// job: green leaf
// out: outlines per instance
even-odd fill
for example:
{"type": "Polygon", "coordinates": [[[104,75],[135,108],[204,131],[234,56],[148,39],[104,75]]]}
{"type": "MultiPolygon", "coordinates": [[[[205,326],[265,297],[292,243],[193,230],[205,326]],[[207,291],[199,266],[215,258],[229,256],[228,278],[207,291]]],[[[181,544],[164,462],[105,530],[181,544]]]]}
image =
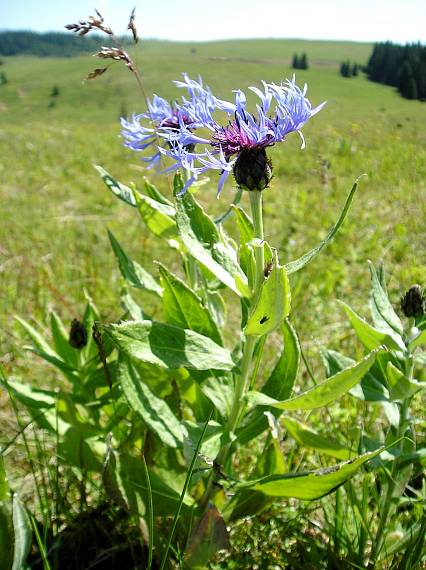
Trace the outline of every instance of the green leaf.
{"type": "Polygon", "coordinates": [[[383,288],[380,282],[379,277],[372,262],[369,260],[369,265],[371,276],[371,283],[372,287],[371,291],[370,306],[375,325],[380,329],[394,331],[400,336],[403,334],[403,327],[401,322],[394,310],[389,300],[387,293],[383,288]]]}
{"type": "Polygon", "coordinates": [[[415,349],[417,347],[421,345],[426,345],[426,329],[423,330],[418,332],[409,342],[408,346],[410,350],[411,351],[415,349]]]}
{"type": "Polygon", "coordinates": [[[24,507],[16,494],[14,494],[12,502],[12,516],[14,535],[14,553],[12,570],[22,570],[27,559],[31,546],[31,540],[32,536],[31,527],[27,514],[24,507]]]}
{"type": "MultiPolygon", "coordinates": [[[[129,507],[136,511],[140,508],[142,502],[145,506],[148,502],[148,489],[143,467],[141,460],[125,453],[117,453],[110,450],[113,454],[113,461],[109,473],[115,474],[113,480],[108,482],[107,487],[107,491],[113,494],[113,498],[117,499],[117,491],[120,498],[124,500],[129,507]]],[[[179,503],[180,497],[180,493],[170,486],[151,469],[149,469],[149,476],[154,507],[154,512],[155,516],[173,516],[179,503]]],[[[183,516],[187,516],[195,504],[193,500],[187,493],[183,499],[182,512],[183,516]]],[[[108,459],[111,460],[111,454],[108,459]]]]}
{"type": "Polygon", "coordinates": [[[160,297],[162,296],[162,289],[152,275],[143,268],[136,262],[130,259],[126,254],[119,243],[111,232],[108,229],[108,235],[115,255],[118,261],[120,271],[125,280],[132,286],[136,288],[148,291],[160,297]]]}
{"type": "Polygon", "coordinates": [[[0,500],[0,568],[6,570],[10,570],[13,564],[14,548],[14,540],[12,520],[10,509],[8,503],[2,503],[0,500]]]}
{"type": "Polygon", "coordinates": [[[186,435],[181,425],[164,400],[156,396],[141,379],[130,362],[121,356],[119,360],[118,369],[118,377],[130,407],[141,416],[143,420],[147,425],[161,440],[165,444],[174,448],[181,447],[183,440],[186,435]]]}
{"type": "Polygon", "coordinates": [[[175,210],[173,207],[149,197],[135,192],[135,197],[138,209],[142,219],[150,230],[155,236],[167,239],[176,238],[178,237],[175,218],[175,210]]]}
{"type": "MultiPolygon", "coordinates": [[[[4,501],[7,497],[9,488],[4,465],[4,460],[2,455],[0,454],[0,501],[4,501]]],[[[0,453],[1,453],[2,450],[0,448],[0,453]]]]}
{"type": "Polygon", "coordinates": [[[289,275],[305,267],[312,259],[318,255],[321,251],[334,237],[343,223],[353,200],[361,176],[355,182],[346,200],[344,207],[338,220],[334,226],[332,226],[324,240],[317,246],[298,259],[285,265],[286,270],[289,275]]]}
{"type": "Polygon", "coordinates": [[[141,321],[124,323],[119,325],[113,324],[100,326],[105,333],[119,349],[129,356],[161,367],[174,369],[182,367],[198,370],[232,370],[235,366],[232,360],[230,352],[216,344],[210,339],[190,330],[153,321],[141,321]]]}
{"type": "Polygon", "coordinates": [[[274,265],[270,274],[262,284],[259,296],[253,309],[249,315],[247,324],[245,330],[245,335],[262,335],[267,334],[276,328],[288,315],[290,311],[290,287],[286,271],[284,267],[279,265],[277,254],[275,253],[274,265]]]}
{"type": "Polygon", "coordinates": [[[207,290],[206,293],[206,305],[208,309],[219,329],[224,327],[226,322],[226,306],[224,301],[219,292],[215,291],[211,291],[207,290]]]}
{"type": "Polygon", "coordinates": [[[50,314],[50,325],[55,349],[60,358],[68,365],[74,369],[78,367],[78,351],[71,346],[69,342],[69,334],[59,316],[53,311],[50,314]]]}
{"type": "Polygon", "coordinates": [[[181,238],[189,253],[221,282],[232,290],[238,295],[248,297],[250,293],[246,278],[237,261],[236,253],[224,235],[222,230],[207,215],[189,192],[179,196],[183,184],[180,175],[175,175],[174,184],[177,206],[177,212],[176,221],[181,238]]]}
{"type": "Polygon", "coordinates": [[[71,426],[64,432],[64,436],[60,439],[58,447],[58,457],[64,462],[69,465],[77,468],[81,471],[86,472],[100,473],[103,469],[103,463],[107,448],[104,440],[104,436],[100,437],[86,437],[82,430],[71,426]]]}
{"type": "Polygon", "coordinates": [[[201,389],[203,393],[213,404],[220,415],[224,418],[229,417],[234,395],[234,387],[232,379],[225,376],[217,378],[215,377],[209,378],[201,384],[201,389]]]}
{"type": "Polygon", "coordinates": [[[44,390],[31,387],[29,384],[23,384],[12,380],[8,380],[6,388],[8,387],[12,390],[15,397],[29,409],[43,409],[52,407],[55,405],[57,393],[53,391],[44,390]]]}
{"type": "MultiPolygon", "coordinates": [[[[295,331],[288,320],[284,320],[282,324],[282,331],[284,348],[270,376],[262,388],[262,393],[276,400],[288,399],[292,392],[299,368],[301,351],[297,335],[295,331]]],[[[263,409],[255,408],[248,414],[243,426],[237,433],[238,441],[243,445],[266,430],[268,423],[263,409]]],[[[267,408],[276,418],[280,416],[282,411],[272,408],[267,408]]]]}
{"type": "Polygon", "coordinates": [[[257,393],[257,397],[253,392],[253,398],[258,404],[267,405],[284,410],[309,410],[318,408],[334,402],[342,396],[351,388],[362,379],[363,376],[368,372],[375,360],[378,354],[382,353],[383,349],[376,349],[369,354],[360,362],[346,369],[327,379],[303,393],[291,399],[285,400],[281,402],[276,402],[270,398],[262,394],[257,393]]]}
{"type": "Polygon", "coordinates": [[[192,330],[212,339],[216,343],[222,345],[223,343],[220,333],[216,325],[207,308],[204,306],[200,297],[178,277],[169,272],[167,268],[161,264],[158,264],[163,290],[163,310],[164,318],[168,323],[192,330]]]}
{"type": "Polygon", "coordinates": [[[45,339],[35,328],[22,318],[15,316],[15,318],[19,324],[23,327],[33,342],[36,348],[45,353],[57,358],[58,356],[47,341],[45,339]]]}
{"type": "Polygon", "coordinates": [[[50,354],[36,348],[29,346],[25,346],[24,348],[29,351],[37,355],[41,358],[53,365],[57,368],[65,375],[67,379],[74,383],[79,381],[79,379],[74,368],[70,365],[61,360],[58,356],[54,356],[50,354]]]}
{"type": "Polygon", "coordinates": [[[260,491],[268,496],[281,497],[290,497],[303,500],[315,500],[323,497],[333,492],[352,477],[361,466],[381,453],[384,449],[383,447],[375,451],[366,453],[352,460],[334,466],[313,471],[267,476],[260,479],[239,484],[239,488],[250,488],[254,491],[260,491]]]}
{"type": "Polygon", "coordinates": [[[293,418],[286,417],[281,421],[292,437],[302,446],[320,451],[324,454],[341,460],[346,460],[350,459],[356,455],[356,452],[349,449],[345,446],[341,445],[337,442],[318,434],[315,430],[293,418]]]}
{"type": "Polygon", "coordinates": [[[236,206],[232,206],[233,210],[236,216],[237,223],[240,235],[240,244],[246,244],[252,241],[254,237],[254,228],[253,223],[251,219],[242,207],[236,206]]]}
{"type": "Polygon", "coordinates": [[[145,194],[152,199],[156,201],[172,208],[174,212],[173,217],[175,213],[173,203],[166,198],[154,185],[150,183],[148,179],[144,178],[144,186],[145,194]]]}
{"type": "Polygon", "coordinates": [[[106,185],[113,194],[121,200],[131,206],[136,207],[136,202],[133,191],[132,189],[122,184],[114,179],[105,169],[98,165],[94,165],[94,167],[98,172],[106,185]]]}
{"type": "Polygon", "coordinates": [[[372,350],[381,345],[385,345],[392,350],[405,351],[406,348],[400,336],[395,333],[383,332],[373,327],[360,317],[347,305],[340,301],[339,302],[343,307],[359,339],[367,350],[372,350]]]}
{"type": "MultiPolygon", "coordinates": [[[[370,371],[362,378],[361,382],[349,390],[349,394],[359,399],[372,402],[385,401],[389,401],[389,392],[385,386],[370,371]]],[[[332,376],[338,372],[354,365],[356,361],[336,351],[323,349],[321,353],[326,369],[326,373],[327,377],[332,376]]]]}
{"type": "Polygon", "coordinates": [[[419,382],[415,380],[411,380],[404,375],[399,369],[390,362],[387,362],[387,376],[390,394],[390,399],[393,401],[403,401],[410,397],[420,390],[426,388],[426,382],[419,382]]]}
{"type": "Polygon", "coordinates": [[[295,331],[288,320],[284,320],[282,324],[282,329],[284,348],[270,376],[262,388],[262,393],[278,400],[290,398],[297,375],[300,363],[300,358],[301,352],[299,342],[295,331]]]}
{"type": "Polygon", "coordinates": [[[131,319],[135,321],[147,320],[151,320],[149,316],[144,312],[127,290],[126,290],[121,293],[120,301],[121,299],[121,304],[123,308],[131,319]]]}

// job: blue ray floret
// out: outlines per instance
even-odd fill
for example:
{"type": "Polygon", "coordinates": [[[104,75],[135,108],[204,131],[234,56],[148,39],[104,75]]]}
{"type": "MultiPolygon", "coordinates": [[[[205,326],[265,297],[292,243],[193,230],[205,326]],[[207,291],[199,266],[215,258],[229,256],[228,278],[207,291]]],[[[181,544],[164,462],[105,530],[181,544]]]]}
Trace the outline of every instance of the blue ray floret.
{"type": "Polygon", "coordinates": [[[325,103],[313,108],[306,96],[307,86],[302,90],[296,85],[294,77],[279,84],[262,82],[263,91],[256,87],[250,87],[251,91],[257,95],[260,101],[256,106],[256,114],[248,113],[245,93],[239,89],[235,91],[235,103],[217,99],[208,87],[204,87],[201,78],[197,81],[189,78],[185,73],[182,81],[175,81],[177,87],[187,89],[189,98],[182,97],[181,102],[173,107],[159,97],[155,99],[148,112],[135,118],[150,117],[155,126],[148,128],[127,123],[127,146],[136,150],[143,150],[153,143],[153,137],[161,140],[154,160],[159,161],[159,153],[169,157],[174,162],[166,171],[182,169],[188,174],[183,192],[201,175],[211,169],[221,171],[218,186],[219,195],[229,174],[233,171],[238,184],[249,189],[264,189],[269,181],[262,178],[262,187],[256,187],[260,184],[255,175],[255,180],[248,184],[238,179],[236,166],[239,160],[240,165],[258,161],[259,156],[263,157],[260,162],[265,165],[269,163],[265,153],[266,148],[284,140],[292,132],[298,132],[302,140],[302,149],[306,145],[301,130],[309,119],[322,109],[325,103]],[[228,113],[228,122],[224,125],[219,124],[214,117],[215,110],[228,113]],[[200,136],[194,132],[201,127],[207,132],[207,136],[200,136]]]}

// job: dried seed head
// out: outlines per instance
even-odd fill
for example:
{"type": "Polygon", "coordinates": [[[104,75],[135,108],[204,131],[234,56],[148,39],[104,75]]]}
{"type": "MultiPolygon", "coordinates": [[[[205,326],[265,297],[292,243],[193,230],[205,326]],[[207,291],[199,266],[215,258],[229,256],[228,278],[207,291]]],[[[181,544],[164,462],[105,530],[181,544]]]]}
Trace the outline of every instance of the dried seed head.
{"type": "Polygon", "coordinates": [[[403,313],[407,318],[417,317],[424,316],[426,309],[426,300],[423,294],[423,288],[419,285],[413,285],[404,295],[401,300],[401,309],[403,313]]]}
{"type": "Polygon", "coordinates": [[[106,68],[97,68],[92,71],[87,75],[86,79],[90,80],[95,78],[101,75],[107,71],[108,67],[104,67],[106,68]]]}
{"type": "Polygon", "coordinates": [[[138,43],[138,38],[136,25],[135,22],[135,8],[134,7],[131,13],[128,25],[128,30],[131,30],[133,37],[134,43],[138,43]]]}
{"type": "Polygon", "coordinates": [[[271,162],[268,158],[264,148],[253,148],[241,151],[235,163],[233,172],[236,181],[239,187],[252,191],[254,190],[261,191],[267,188],[272,177],[272,169],[271,162]]]}
{"type": "Polygon", "coordinates": [[[126,66],[134,73],[136,73],[136,68],[131,58],[122,48],[118,47],[114,47],[102,46],[101,51],[93,55],[102,59],[112,59],[118,61],[124,61],[126,66]]]}
{"type": "Polygon", "coordinates": [[[80,349],[86,346],[88,340],[87,333],[86,329],[83,323],[76,319],[73,319],[71,326],[69,338],[69,343],[73,348],[80,349]]]}
{"type": "Polygon", "coordinates": [[[91,16],[86,20],[82,20],[75,24],[70,24],[65,26],[65,28],[73,32],[78,33],[79,36],[83,36],[90,32],[94,30],[99,30],[113,37],[113,33],[110,27],[104,24],[104,19],[99,12],[95,8],[96,16],[97,17],[91,16]]]}

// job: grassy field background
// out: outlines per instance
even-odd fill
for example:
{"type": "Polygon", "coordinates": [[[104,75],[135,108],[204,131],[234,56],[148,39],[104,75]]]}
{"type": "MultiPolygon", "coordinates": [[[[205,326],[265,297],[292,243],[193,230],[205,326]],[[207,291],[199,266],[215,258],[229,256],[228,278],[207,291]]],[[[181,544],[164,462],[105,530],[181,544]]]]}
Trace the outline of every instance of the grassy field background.
{"type": "MultiPolygon", "coordinates": [[[[373,46],[361,43],[294,40],[249,40],[206,43],[143,42],[135,55],[148,96],[154,92],[171,99],[181,94],[171,83],[182,71],[201,76],[220,98],[230,98],[232,89],[260,84],[261,79],[278,82],[294,72],[289,68],[293,52],[307,52],[311,68],[297,73],[298,84],[308,83],[312,104],[327,100],[327,107],[303,129],[308,147],[302,152],[297,134],[271,150],[275,178],[265,194],[266,237],[287,262],[317,244],[337,217],[354,180],[362,173],[366,173],[343,231],[323,255],[293,279],[295,319],[307,350],[315,354],[321,341],[337,346],[346,340],[347,330],[335,300],[344,298],[363,313],[369,282],[366,260],[384,261],[389,275],[391,296],[397,304],[402,293],[412,282],[425,282],[426,138],[426,104],[403,99],[390,88],[369,82],[363,75],[347,80],[338,75],[339,62],[346,58],[364,65],[373,46]]],[[[4,58],[3,70],[10,82],[0,88],[0,358],[9,362],[17,353],[20,340],[13,314],[43,322],[49,308],[54,308],[66,321],[81,315],[84,287],[91,294],[106,320],[116,318],[120,280],[105,232],[108,226],[131,254],[154,272],[153,260],[165,256],[159,245],[151,242],[134,212],[115,200],[105,189],[91,164],[100,164],[125,183],[133,181],[138,185],[146,173],[137,155],[121,146],[119,116],[144,111],[144,102],[133,76],[123,66],[115,65],[97,81],[82,81],[89,71],[101,63],[88,55],[69,59],[20,57],[4,58]],[[59,97],[50,97],[54,85],[59,87],[59,97]]],[[[229,183],[218,202],[215,198],[215,173],[209,186],[204,186],[196,195],[213,214],[224,211],[236,191],[229,183]]],[[[164,176],[147,173],[164,191],[169,192],[164,176]]],[[[227,228],[233,234],[233,223],[228,221],[227,228]]]]}
{"type": "MultiPolygon", "coordinates": [[[[346,222],[334,242],[310,265],[292,277],[293,310],[292,319],[299,332],[303,349],[314,373],[323,378],[318,351],[322,344],[357,358],[363,350],[355,340],[336,301],[341,298],[367,317],[369,278],[367,259],[386,264],[391,301],[398,307],[401,294],[414,282],[426,284],[426,104],[401,98],[393,89],[369,82],[363,75],[347,80],[338,74],[339,63],[347,58],[364,65],[372,49],[371,44],[296,40],[254,40],[203,43],[142,42],[135,57],[142,74],[145,91],[173,99],[181,94],[170,82],[184,71],[196,77],[199,73],[219,98],[232,98],[232,90],[260,84],[261,79],[277,82],[294,74],[290,67],[293,53],[307,52],[311,69],[297,72],[297,83],[309,85],[308,95],[314,105],[327,99],[327,106],[303,129],[308,146],[302,151],[296,133],[270,151],[274,167],[274,180],[265,193],[265,235],[285,263],[298,257],[318,243],[337,218],[355,179],[366,172],[346,222]]],[[[89,71],[103,64],[88,55],[69,59],[20,57],[3,58],[8,84],[0,86],[0,360],[10,375],[18,375],[35,385],[54,385],[58,378],[53,369],[21,350],[26,340],[14,319],[15,314],[43,326],[52,307],[68,323],[82,316],[85,288],[98,306],[105,322],[119,318],[120,277],[105,229],[111,229],[128,253],[155,274],[154,260],[159,259],[178,273],[177,260],[159,243],[152,241],[135,211],[114,198],[105,188],[92,164],[101,164],[123,183],[141,185],[145,174],[167,194],[171,185],[164,176],[145,170],[138,156],[123,147],[118,117],[144,111],[144,100],[132,75],[119,63],[95,81],[82,81],[89,71]],[[59,88],[59,96],[51,97],[54,86],[59,88]]],[[[243,525],[236,531],[243,556],[249,543],[252,557],[281,564],[283,534],[291,536],[291,513],[277,503],[274,517],[243,525]]],[[[354,426],[366,426],[381,413],[377,407],[361,405],[347,396],[331,409],[314,412],[308,420],[321,431],[337,428],[347,435],[354,426]]],[[[29,471],[22,443],[18,440],[7,457],[7,469],[27,499],[34,495],[24,476],[29,471]]],[[[236,193],[231,181],[225,188],[220,199],[216,200],[216,173],[209,184],[199,189],[197,197],[213,215],[225,211],[236,193]]],[[[15,428],[7,396],[0,392],[0,444],[11,439],[15,428]]],[[[238,330],[239,302],[231,296],[227,297],[236,310],[230,314],[227,334],[230,347],[238,330]]],[[[134,293],[147,312],[162,319],[150,298],[134,293]]],[[[294,521],[298,548],[313,548],[308,534],[304,537],[294,521]]],[[[323,464],[315,453],[303,453],[300,461],[311,467],[323,464]]],[[[264,367],[270,368],[275,350],[273,337],[264,355],[264,367]]],[[[303,511],[308,521],[316,516],[315,505],[303,511]]],[[[225,228],[235,236],[234,222],[229,218],[225,228]]],[[[297,385],[311,382],[306,369],[297,385]]],[[[248,210],[247,195],[242,200],[248,210]]]]}

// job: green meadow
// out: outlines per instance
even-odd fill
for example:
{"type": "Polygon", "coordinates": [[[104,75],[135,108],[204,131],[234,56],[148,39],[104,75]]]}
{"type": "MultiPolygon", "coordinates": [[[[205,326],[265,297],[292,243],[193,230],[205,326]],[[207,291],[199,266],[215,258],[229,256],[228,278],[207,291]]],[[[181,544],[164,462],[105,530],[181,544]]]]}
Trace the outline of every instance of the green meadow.
{"type": "MultiPolygon", "coordinates": [[[[302,129],[307,143],[303,151],[297,133],[270,150],[274,177],[264,196],[265,238],[277,247],[281,262],[290,262],[318,244],[336,221],[355,180],[363,174],[349,214],[335,240],[307,267],[291,276],[293,321],[301,338],[303,356],[311,365],[304,368],[298,385],[308,386],[314,376],[325,377],[319,351],[323,345],[360,359],[364,353],[337,301],[344,300],[366,319],[370,280],[367,259],[386,268],[389,296],[398,313],[401,295],[414,283],[426,284],[426,103],[403,99],[393,89],[368,81],[363,74],[346,80],[339,75],[340,62],[347,59],[365,65],[373,45],[362,43],[272,39],[202,43],[178,43],[142,40],[134,54],[148,98],[154,93],[171,100],[183,94],[172,83],[182,72],[201,77],[219,98],[232,99],[232,90],[261,85],[261,81],[278,82],[293,75],[292,54],[306,52],[311,68],[295,72],[298,85],[308,84],[308,96],[314,106],[326,100],[328,105],[302,129]]],[[[9,81],[0,87],[0,360],[7,373],[50,387],[58,380],[53,368],[21,349],[28,340],[14,318],[16,314],[46,330],[49,310],[54,309],[67,324],[82,316],[88,293],[99,308],[103,321],[110,322],[120,318],[118,302],[122,282],[106,231],[110,228],[130,256],[156,275],[158,259],[178,274],[183,271],[166,247],[153,241],[134,212],[108,192],[92,165],[101,165],[123,184],[141,186],[146,176],[164,193],[171,195],[171,179],[145,168],[138,155],[123,147],[118,118],[145,111],[144,98],[133,75],[119,62],[94,81],[85,81],[87,74],[104,62],[86,55],[72,58],[5,57],[1,69],[9,81]]],[[[209,182],[196,190],[196,197],[213,216],[226,212],[237,190],[230,178],[220,197],[216,198],[217,174],[212,173],[209,182]]],[[[248,526],[235,531],[242,545],[253,540],[252,550],[260,553],[256,563],[269,556],[278,566],[283,562],[263,537],[256,543],[260,528],[248,526]]],[[[333,417],[343,422],[346,435],[362,407],[346,396],[333,417]]],[[[13,422],[6,394],[0,392],[0,434],[13,434],[13,422]]],[[[27,468],[20,442],[5,461],[12,475],[23,474],[27,468]]],[[[229,346],[238,332],[240,306],[235,296],[235,312],[229,312],[226,334],[229,346]]],[[[150,315],[161,320],[160,308],[142,291],[134,295],[150,315]]],[[[280,540],[271,520],[280,521],[277,507],[275,517],[261,522],[273,540],[280,540]]],[[[329,421],[328,410],[313,416],[316,428],[329,421]]],[[[235,220],[230,216],[225,223],[226,231],[237,236],[235,220]]],[[[374,421],[380,411],[370,418],[364,405],[360,422],[374,421]]],[[[266,347],[266,356],[276,353],[274,340],[266,347]]],[[[248,212],[248,197],[243,194],[242,203],[248,212]]],[[[279,521],[277,526],[283,529],[288,522],[279,521]]],[[[310,542],[305,535],[299,545],[310,542]]],[[[420,436],[425,426],[419,423],[420,436]]]]}
{"type": "MultiPolygon", "coordinates": [[[[266,235],[284,260],[294,259],[321,240],[338,214],[355,178],[365,173],[352,209],[341,233],[320,258],[298,275],[293,286],[295,303],[307,308],[300,325],[308,337],[335,339],[346,335],[334,300],[351,298],[361,308],[368,288],[367,259],[384,263],[389,275],[391,296],[397,305],[402,291],[413,282],[425,282],[426,134],[426,104],[402,99],[390,88],[369,82],[363,75],[346,80],[338,75],[339,61],[349,58],[362,64],[367,61],[372,45],[359,43],[287,40],[253,40],[204,43],[141,42],[135,57],[141,71],[146,94],[156,93],[171,99],[181,95],[171,82],[183,72],[201,76],[221,98],[232,97],[232,90],[292,76],[290,65],[293,52],[307,52],[311,69],[297,72],[298,84],[308,83],[308,93],[314,105],[327,99],[327,107],[305,127],[306,150],[300,150],[300,138],[295,134],[271,151],[275,177],[265,196],[266,235]]],[[[144,101],[132,74],[117,63],[95,81],[84,81],[86,74],[102,63],[89,55],[70,59],[18,57],[6,58],[2,68],[10,82],[0,87],[0,186],[1,208],[0,241],[0,343],[2,355],[16,351],[16,328],[13,322],[14,313],[43,321],[47,310],[53,307],[67,320],[79,315],[84,302],[83,289],[87,289],[107,319],[115,317],[110,310],[121,286],[105,231],[107,226],[118,236],[130,253],[153,270],[153,260],[162,255],[143,234],[133,215],[106,191],[92,165],[100,164],[125,183],[134,182],[137,186],[145,175],[168,192],[164,177],[145,170],[137,155],[121,146],[119,117],[144,111],[144,101]],[[50,97],[54,85],[59,88],[59,97],[50,97]]],[[[214,213],[225,211],[235,192],[231,182],[216,201],[214,173],[210,184],[199,189],[197,196],[214,213]]],[[[231,220],[226,226],[232,232],[231,220]]]]}

